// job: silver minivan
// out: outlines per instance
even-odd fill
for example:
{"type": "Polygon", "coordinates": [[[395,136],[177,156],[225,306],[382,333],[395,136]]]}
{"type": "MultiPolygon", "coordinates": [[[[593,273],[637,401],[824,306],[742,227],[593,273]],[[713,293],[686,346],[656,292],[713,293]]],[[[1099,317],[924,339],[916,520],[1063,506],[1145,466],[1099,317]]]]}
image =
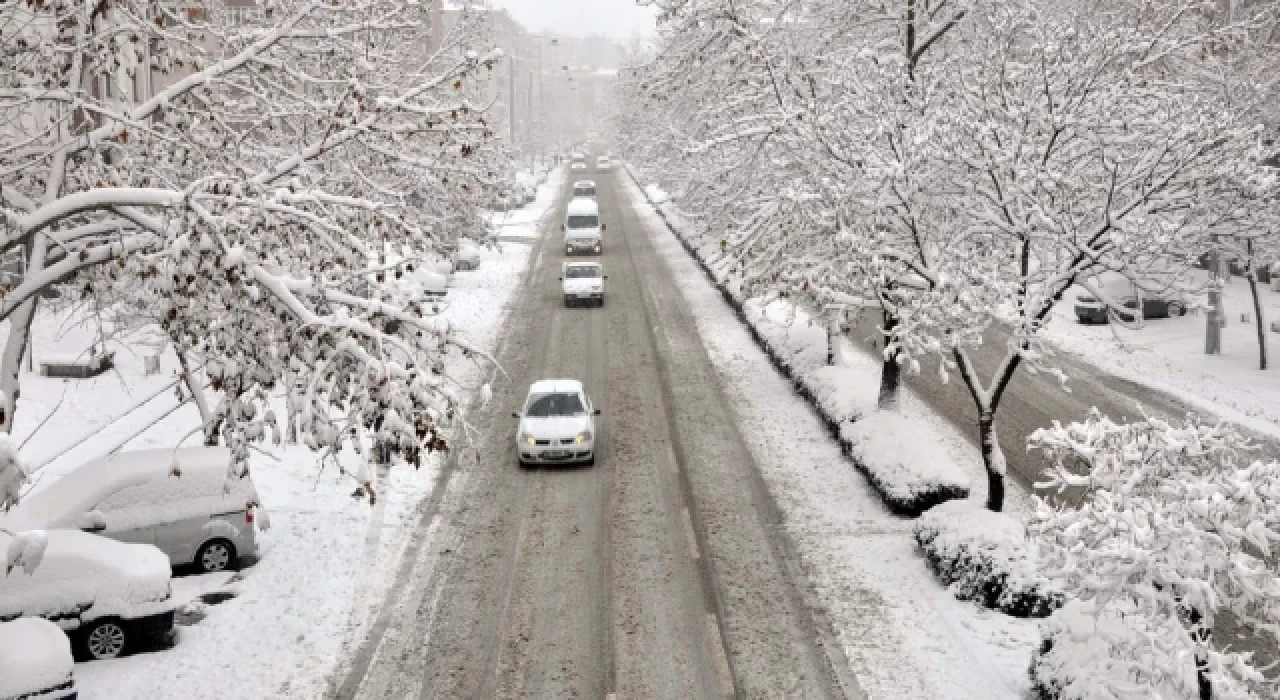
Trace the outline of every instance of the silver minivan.
{"type": "Polygon", "coordinates": [[[256,552],[255,520],[260,506],[256,489],[250,477],[231,474],[231,452],[225,447],[194,447],[123,452],[86,463],[27,495],[8,514],[0,517],[0,525],[20,529],[80,529],[124,542],[154,545],[168,556],[173,566],[192,565],[204,573],[224,570],[256,552]]]}

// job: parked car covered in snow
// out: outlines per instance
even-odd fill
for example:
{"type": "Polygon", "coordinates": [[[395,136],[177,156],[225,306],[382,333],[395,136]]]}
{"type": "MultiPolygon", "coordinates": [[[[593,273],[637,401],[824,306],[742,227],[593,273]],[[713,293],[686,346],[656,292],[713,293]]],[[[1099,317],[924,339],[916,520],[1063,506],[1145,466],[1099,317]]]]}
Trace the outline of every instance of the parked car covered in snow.
{"type": "Polygon", "coordinates": [[[120,541],[153,545],[166,554],[174,567],[193,564],[203,573],[220,571],[235,565],[238,558],[256,553],[255,520],[260,500],[250,476],[231,476],[231,452],[222,446],[123,452],[86,463],[24,497],[0,522],[10,530],[79,529],[120,541]]]}
{"type": "Polygon", "coordinates": [[[603,272],[603,266],[596,262],[567,262],[563,264],[561,278],[565,306],[571,306],[577,304],[593,304],[597,306],[604,306],[604,281],[608,278],[603,272]]]}
{"type": "Polygon", "coordinates": [[[1089,284],[1103,293],[1115,305],[1122,307],[1109,309],[1107,304],[1092,293],[1087,291],[1078,295],[1074,307],[1075,314],[1081,323],[1108,323],[1110,313],[1114,313],[1122,320],[1128,322],[1136,320],[1140,301],[1142,318],[1161,318],[1181,316],[1187,312],[1189,304],[1179,291],[1168,284],[1154,280],[1143,280],[1140,287],[1120,273],[1106,272],[1091,278],[1089,284]],[[1133,310],[1132,312],[1122,311],[1121,308],[1133,310]]]}
{"type": "MultiPolygon", "coordinates": [[[[48,530],[43,555],[33,569],[18,567],[0,577],[0,623],[24,617],[41,617],[56,624],[66,632],[79,656],[90,659],[106,659],[166,641],[173,633],[175,607],[171,598],[171,572],[168,558],[154,546],[124,543],[76,530],[48,530]]],[[[13,539],[12,535],[0,531],[0,551],[6,551],[13,539]]]]}
{"type": "Polygon", "coordinates": [[[0,700],[65,700],[77,697],[74,675],[74,662],[67,635],[55,624],[39,617],[24,617],[0,624],[0,700]]]}

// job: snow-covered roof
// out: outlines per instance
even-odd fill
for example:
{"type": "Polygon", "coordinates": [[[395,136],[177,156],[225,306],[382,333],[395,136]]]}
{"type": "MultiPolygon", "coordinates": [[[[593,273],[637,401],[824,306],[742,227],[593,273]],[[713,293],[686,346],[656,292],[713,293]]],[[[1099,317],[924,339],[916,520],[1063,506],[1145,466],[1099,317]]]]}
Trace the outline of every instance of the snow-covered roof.
{"type": "Polygon", "coordinates": [[[564,269],[575,268],[602,268],[602,263],[591,261],[569,261],[564,263],[564,269]]]}
{"type": "Polygon", "coordinates": [[[27,495],[5,516],[0,516],[0,522],[17,529],[78,528],[80,518],[109,496],[125,488],[161,479],[171,479],[184,490],[217,490],[227,479],[232,456],[226,447],[191,447],[176,449],[160,449],[122,452],[83,464],[27,495]],[[179,473],[174,475],[175,466],[179,473]]]}
{"type": "Polygon", "coordinates": [[[550,379],[546,380],[540,380],[533,383],[530,388],[530,394],[536,394],[561,393],[578,393],[582,392],[582,384],[579,380],[567,379],[550,379]]]}
{"type": "Polygon", "coordinates": [[[582,180],[574,182],[574,188],[587,187],[595,187],[596,183],[591,180],[582,180]]]}
{"type": "Polygon", "coordinates": [[[67,635],[55,624],[39,617],[25,617],[0,624],[0,698],[23,697],[58,686],[67,682],[73,672],[74,664],[67,635]]]}
{"type": "Polygon", "coordinates": [[[567,211],[567,215],[598,215],[599,210],[595,201],[590,199],[574,199],[568,204],[567,211]]]}

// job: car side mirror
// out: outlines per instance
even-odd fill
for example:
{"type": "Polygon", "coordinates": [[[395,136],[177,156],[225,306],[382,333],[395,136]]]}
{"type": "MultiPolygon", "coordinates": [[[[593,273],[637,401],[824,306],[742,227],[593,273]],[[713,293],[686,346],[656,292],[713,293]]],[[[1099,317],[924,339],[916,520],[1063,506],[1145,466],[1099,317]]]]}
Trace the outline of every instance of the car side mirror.
{"type": "Polygon", "coordinates": [[[566,230],[566,228],[564,224],[561,224],[561,227],[560,227],[562,231],[566,230]]]}
{"type": "Polygon", "coordinates": [[[608,279],[608,275],[605,275],[601,278],[606,280],[608,279]]]}
{"type": "Polygon", "coordinates": [[[601,230],[603,231],[607,229],[607,225],[603,224],[601,224],[601,230]]]}
{"type": "Polygon", "coordinates": [[[561,281],[563,281],[563,279],[565,278],[561,277],[556,278],[561,281]]]}
{"type": "Polygon", "coordinates": [[[79,529],[86,532],[103,532],[106,528],[106,524],[104,516],[100,511],[94,510],[82,514],[79,520],[79,529]]]}
{"type": "Polygon", "coordinates": [[[514,412],[511,414],[513,418],[517,418],[517,419],[521,417],[520,413],[516,412],[514,412]]]}
{"type": "Polygon", "coordinates": [[[597,408],[598,409],[594,409],[593,414],[594,415],[601,415],[602,413],[601,409],[597,408]]]}

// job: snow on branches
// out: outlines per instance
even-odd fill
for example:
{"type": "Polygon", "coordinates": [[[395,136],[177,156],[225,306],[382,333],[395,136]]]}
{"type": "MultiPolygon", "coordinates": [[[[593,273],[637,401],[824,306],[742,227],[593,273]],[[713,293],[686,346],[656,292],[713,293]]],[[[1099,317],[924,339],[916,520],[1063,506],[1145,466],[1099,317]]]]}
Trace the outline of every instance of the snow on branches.
{"type": "Polygon", "coordinates": [[[19,393],[18,368],[40,292],[54,283],[157,324],[193,366],[203,366],[221,400],[206,418],[209,436],[224,439],[242,465],[249,445],[279,425],[266,406],[266,392],[282,381],[303,387],[300,440],[323,450],[370,436],[415,462],[420,450],[444,449],[444,434],[458,413],[458,396],[440,370],[447,352],[473,353],[460,332],[435,318],[440,306],[392,294],[379,285],[385,276],[411,273],[416,261],[449,255],[461,235],[479,239],[487,229],[477,208],[509,167],[480,108],[470,100],[501,54],[489,48],[483,22],[466,10],[446,34],[428,3],[361,0],[340,3],[282,0],[246,8],[188,7],[147,0],[50,0],[0,5],[0,216],[0,254],[24,256],[29,267],[24,280],[0,296],[0,319],[12,322],[0,365],[1,427],[10,430],[19,393]],[[393,247],[399,263],[380,267],[380,256],[393,247]]]}
{"type": "Polygon", "coordinates": [[[1031,438],[1032,446],[1046,453],[1052,464],[1041,487],[1078,490],[1082,495],[1079,507],[1051,507],[1042,501],[1027,531],[1037,543],[1041,569],[1075,601],[1062,619],[1045,627],[1051,649],[1037,660],[1035,672],[1041,683],[1052,681],[1063,698],[1121,697],[1118,688],[1137,688],[1188,697],[1198,696],[1198,676],[1212,684],[1214,698],[1255,698],[1263,677],[1249,655],[1214,643],[1210,633],[1219,617],[1228,612],[1259,633],[1280,641],[1280,578],[1267,562],[1280,542],[1280,462],[1250,460],[1254,445],[1231,427],[1151,418],[1121,425],[1095,412],[1085,421],[1038,431],[1031,438]],[[1089,649],[1065,650],[1084,641],[1080,630],[1091,626],[1098,631],[1087,636],[1089,649]]]}

